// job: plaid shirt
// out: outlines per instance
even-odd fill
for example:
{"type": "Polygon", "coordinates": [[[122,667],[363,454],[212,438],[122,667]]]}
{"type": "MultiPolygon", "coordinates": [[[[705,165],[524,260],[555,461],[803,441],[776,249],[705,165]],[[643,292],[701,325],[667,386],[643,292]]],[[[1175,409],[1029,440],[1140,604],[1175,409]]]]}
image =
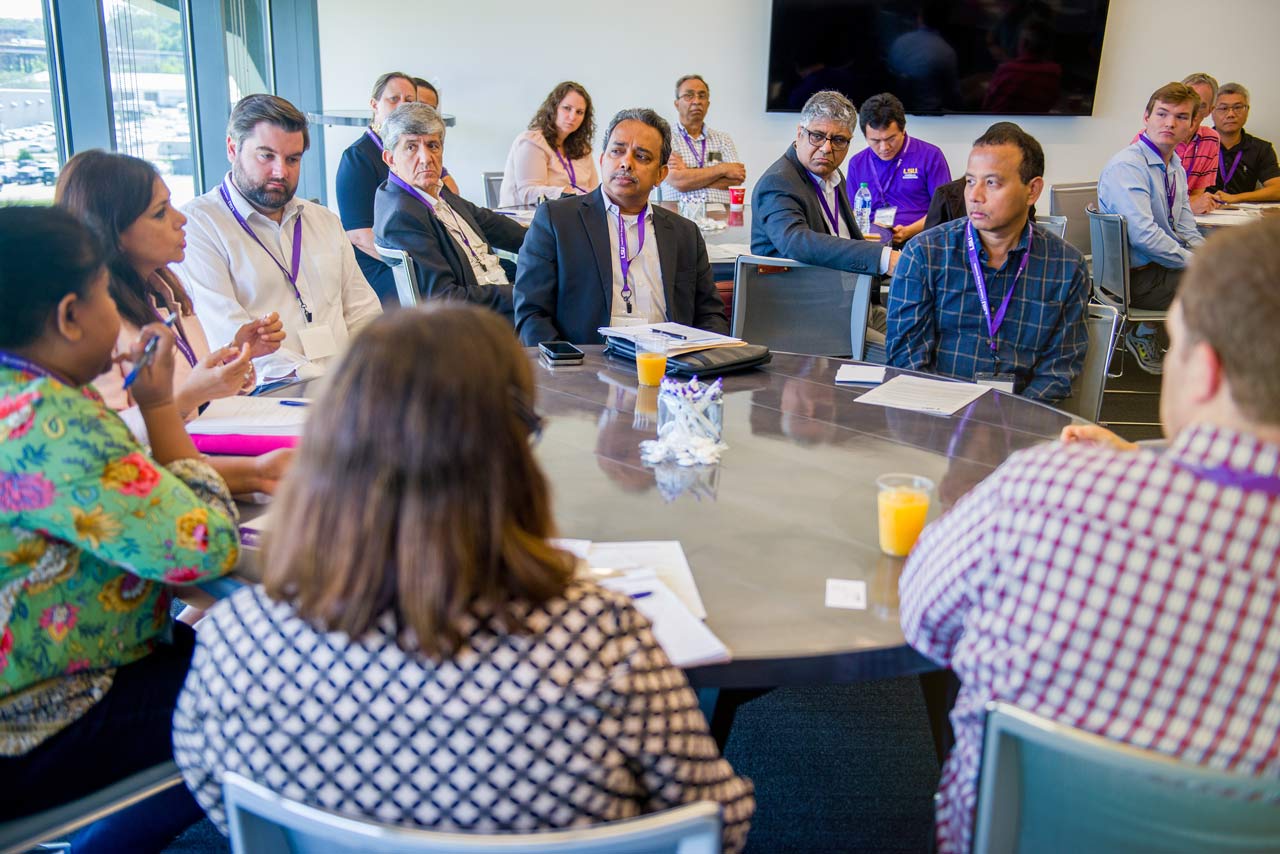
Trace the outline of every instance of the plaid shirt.
{"type": "MultiPolygon", "coordinates": [[[[731,137],[726,133],[714,130],[704,124],[701,136],[695,141],[696,145],[691,147],[678,122],[673,125],[671,136],[673,156],[679,157],[686,168],[700,168],[699,159],[702,155],[702,139],[706,139],[706,151],[709,156],[713,152],[720,152],[721,158],[720,163],[741,162],[731,137]]],[[[668,181],[662,184],[662,198],[669,200],[696,200],[701,197],[710,203],[728,204],[731,200],[727,190],[706,188],[682,193],[674,188],[668,181]]],[[[702,167],[713,165],[709,162],[703,162],[702,167]]]]}
{"type": "MultiPolygon", "coordinates": [[[[1089,288],[1087,270],[1081,253],[1060,239],[1036,227],[1027,268],[1017,283],[1006,314],[996,336],[997,352],[993,357],[986,320],[969,266],[965,245],[966,220],[961,218],[922,233],[905,246],[895,271],[887,307],[888,364],[898,367],[929,371],[971,381],[978,372],[1013,372],[1020,395],[1053,403],[1069,396],[1071,381],[1082,370],[1088,339],[1085,314],[1089,288]]],[[[1012,284],[1028,242],[1025,234],[998,272],[986,267],[988,297],[993,315],[1012,284]]],[[[987,255],[979,240],[979,253],[985,265],[987,255]]]]}
{"type": "MultiPolygon", "coordinates": [[[[1214,128],[1202,124],[1191,139],[1176,146],[1175,151],[1186,172],[1188,192],[1193,194],[1216,185],[1220,145],[1220,136],[1214,128]]],[[[1137,142],[1141,133],[1135,135],[1131,142],[1137,142]]]]}
{"type": "Polygon", "coordinates": [[[1216,483],[1185,468],[1222,466],[1272,476],[1280,475],[1280,447],[1225,428],[1198,424],[1184,430],[1166,451],[1121,452],[1093,445],[1045,445],[1017,453],[924,532],[905,566],[900,584],[902,629],[910,645],[956,673],[963,685],[951,716],[957,742],[943,769],[937,806],[939,852],[969,851],[987,701],[1000,700],[1095,734],[1214,768],[1250,775],[1280,775],[1280,499],[1216,483]]]}

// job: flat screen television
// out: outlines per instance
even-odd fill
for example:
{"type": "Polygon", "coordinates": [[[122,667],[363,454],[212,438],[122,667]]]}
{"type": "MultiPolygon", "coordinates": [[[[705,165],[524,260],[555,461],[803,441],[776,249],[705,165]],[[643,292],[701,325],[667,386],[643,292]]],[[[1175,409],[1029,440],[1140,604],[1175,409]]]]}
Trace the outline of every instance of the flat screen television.
{"type": "Polygon", "coordinates": [[[773,0],[766,107],[769,112],[798,112],[811,94],[822,89],[839,89],[857,105],[875,93],[892,92],[900,98],[909,114],[1056,115],[1091,115],[1109,0],[773,0]]]}

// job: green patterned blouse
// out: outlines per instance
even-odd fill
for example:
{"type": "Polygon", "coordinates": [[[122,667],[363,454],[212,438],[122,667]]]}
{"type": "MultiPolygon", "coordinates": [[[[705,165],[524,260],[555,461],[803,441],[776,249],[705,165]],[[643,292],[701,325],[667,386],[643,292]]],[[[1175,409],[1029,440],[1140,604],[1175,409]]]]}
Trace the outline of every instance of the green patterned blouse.
{"type": "Polygon", "coordinates": [[[125,425],[90,386],[79,388],[20,369],[0,365],[0,704],[39,684],[44,689],[62,682],[81,684],[63,695],[82,689],[84,680],[68,679],[71,674],[103,673],[146,656],[169,631],[170,584],[186,584],[226,574],[238,558],[237,514],[225,483],[205,462],[183,459],[164,469],[149,458],[125,425]]]}

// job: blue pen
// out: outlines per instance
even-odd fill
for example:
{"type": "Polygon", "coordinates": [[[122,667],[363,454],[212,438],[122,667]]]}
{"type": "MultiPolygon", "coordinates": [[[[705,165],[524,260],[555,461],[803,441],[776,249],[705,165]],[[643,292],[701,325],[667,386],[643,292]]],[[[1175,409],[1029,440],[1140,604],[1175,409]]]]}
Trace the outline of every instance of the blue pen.
{"type": "MultiPolygon", "coordinates": [[[[152,337],[145,346],[142,354],[138,361],[126,377],[123,384],[123,389],[127,390],[135,381],[140,374],[153,360],[160,339],[158,335],[152,337]]],[[[162,322],[167,327],[172,328],[177,319],[178,315],[174,313],[162,322]]]]}
{"type": "Polygon", "coordinates": [[[648,597],[654,594],[652,591],[644,591],[642,592],[630,594],[630,598],[634,600],[648,597]]]}
{"type": "Polygon", "coordinates": [[[309,405],[309,401],[297,400],[279,400],[280,405],[298,407],[304,407],[309,405]]]}
{"type": "Polygon", "coordinates": [[[683,340],[688,340],[687,336],[677,333],[657,328],[650,330],[654,333],[660,334],[674,339],[683,340]]]}

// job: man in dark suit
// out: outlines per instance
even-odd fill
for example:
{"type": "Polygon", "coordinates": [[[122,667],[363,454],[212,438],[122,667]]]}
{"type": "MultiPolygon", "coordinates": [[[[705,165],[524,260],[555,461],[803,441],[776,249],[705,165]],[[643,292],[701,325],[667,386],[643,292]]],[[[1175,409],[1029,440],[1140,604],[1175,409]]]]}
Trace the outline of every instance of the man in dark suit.
{"type": "Polygon", "coordinates": [[[899,253],[884,245],[865,240],[854,219],[839,166],[846,157],[858,116],[852,102],[834,90],[816,92],[804,105],[794,144],[766,171],[755,185],[752,198],[751,250],[753,254],[794,259],[812,265],[871,275],[892,273],[899,253]]]}
{"type": "Polygon", "coordinates": [[[527,230],[509,218],[474,205],[440,185],[445,126],[437,111],[425,103],[406,103],[397,108],[383,124],[384,159],[391,171],[387,180],[378,188],[375,201],[375,238],[378,245],[408,251],[417,268],[419,291],[424,299],[463,299],[489,307],[511,319],[513,311],[510,281],[491,246],[518,252],[527,230]]]}
{"type": "Polygon", "coordinates": [[[651,109],[630,109],[616,114],[609,126],[601,159],[602,185],[592,193],[549,201],[537,210],[519,256],[514,293],[517,332],[526,346],[553,339],[582,344],[602,343],[598,327],[672,321],[720,333],[729,332],[722,303],[714,284],[704,241],[696,225],[672,212],[647,205],[650,191],[665,178],[672,149],[668,123],[651,109]]]}

